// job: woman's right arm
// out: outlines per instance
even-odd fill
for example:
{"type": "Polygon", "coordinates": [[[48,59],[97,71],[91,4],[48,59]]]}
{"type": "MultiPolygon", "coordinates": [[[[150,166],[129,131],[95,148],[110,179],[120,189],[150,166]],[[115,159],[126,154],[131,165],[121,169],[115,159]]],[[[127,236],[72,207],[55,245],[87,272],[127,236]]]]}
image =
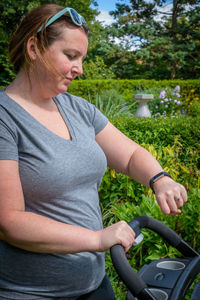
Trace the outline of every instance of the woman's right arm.
{"type": "Polygon", "coordinates": [[[89,229],[77,226],[74,226],[60,222],[54,220],[34,213],[25,211],[23,192],[20,180],[18,168],[18,162],[13,160],[0,160],[0,238],[12,245],[29,251],[44,253],[74,253],[86,251],[105,251],[115,244],[121,244],[127,252],[134,241],[135,234],[131,228],[126,222],[122,221],[108,227],[102,230],[97,231],[93,231],[89,229]]]}

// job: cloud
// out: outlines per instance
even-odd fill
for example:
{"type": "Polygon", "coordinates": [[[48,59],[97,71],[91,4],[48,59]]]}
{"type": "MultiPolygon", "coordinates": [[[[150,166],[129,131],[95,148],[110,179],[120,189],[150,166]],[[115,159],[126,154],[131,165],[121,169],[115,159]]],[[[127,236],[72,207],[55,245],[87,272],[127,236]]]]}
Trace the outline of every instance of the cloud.
{"type": "Polygon", "coordinates": [[[100,13],[96,18],[98,21],[103,22],[103,25],[109,25],[114,22],[114,21],[113,17],[109,15],[108,11],[101,10],[100,13]]]}
{"type": "Polygon", "coordinates": [[[166,5],[162,7],[161,7],[158,9],[160,13],[156,16],[155,15],[155,19],[158,23],[158,21],[162,21],[162,20],[165,15],[165,13],[172,13],[173,4],[170,3],[166,5]]]}

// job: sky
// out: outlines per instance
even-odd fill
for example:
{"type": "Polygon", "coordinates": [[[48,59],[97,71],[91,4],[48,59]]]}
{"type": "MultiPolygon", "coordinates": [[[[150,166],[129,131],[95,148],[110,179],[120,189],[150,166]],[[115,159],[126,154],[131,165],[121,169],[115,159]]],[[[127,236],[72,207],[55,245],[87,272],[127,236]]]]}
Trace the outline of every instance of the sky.
{"type": "MultiPolygon", "coordinates": [[[[109,15],[109,11],[115,10],[116,8],[115,4],[118,2],[119,4],[120,2],[120,0],[96,0],[96,1],[98,4],[98,10],[102,11],[101,12],[99,16],[97,18],[99,21],[104,22],[105,25],[108,25],[112,23],[113,22],[113,18],[109,15]]],[[[121,3],[131,3],[127,0],[123,0],[125,1],[121,1],[121,3]]],[[[167,4],[173,1],[170,0],[166,0],[166,4],[167,4]]],[[[147,2],[152,0],[146,0],[147,2]]]]}
{"type": "Polygon", "coordinates": [[[114,0],[97,0],[98,6],[99,6],[99,10],[108,11],[110,11],[115,9],[115,3],[118,1],[114,0]]]}
{"type": "Polygon", "coordinates": [[[98,20],[105,23],[105,25],[108,25],[112,23],[113,22],[113,18],[109,15],[109,11],[115,10],[115,5],[117,1],[115,0],[96,0],[96,1],[98,4],[98,10],[102,11],[101,12],[97,19],[98,20]]]}

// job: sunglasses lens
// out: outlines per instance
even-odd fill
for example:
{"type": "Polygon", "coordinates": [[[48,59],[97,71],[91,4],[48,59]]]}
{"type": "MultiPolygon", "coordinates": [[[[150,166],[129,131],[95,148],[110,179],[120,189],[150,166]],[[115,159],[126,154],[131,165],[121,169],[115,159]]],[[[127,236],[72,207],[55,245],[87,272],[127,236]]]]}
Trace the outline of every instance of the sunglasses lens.
{"type": "Polygon", "coordinates": [[[73,9],[70,10],[70,11],[74,22],[79,25],[82,25],[82,21],[78,13],[73,9]]]}
{"type": "Polygon", "coordinates": [[[82,24],[86,24],[86,23],[85,19],[81,16],[81,18],[82,24]]]}

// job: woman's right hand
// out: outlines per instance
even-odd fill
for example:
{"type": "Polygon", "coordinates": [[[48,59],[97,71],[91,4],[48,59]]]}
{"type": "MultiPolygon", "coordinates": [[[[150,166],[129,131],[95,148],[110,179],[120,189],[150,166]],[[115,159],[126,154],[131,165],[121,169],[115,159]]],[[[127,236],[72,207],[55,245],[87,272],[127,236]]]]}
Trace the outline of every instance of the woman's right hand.
{"type": "Polygon", "coordinates": [[[130,249],[134,242],[135,238],[135,234],[131,227],[124,221],[119,221],[119,222],[112,225],[102,230],[98,231],[97,232],[99,240],[99,246],[100,250],[98,251],[105,251],[112,247],[113,245],[117,244],[121,244],[126,252],[130,249]]]}

